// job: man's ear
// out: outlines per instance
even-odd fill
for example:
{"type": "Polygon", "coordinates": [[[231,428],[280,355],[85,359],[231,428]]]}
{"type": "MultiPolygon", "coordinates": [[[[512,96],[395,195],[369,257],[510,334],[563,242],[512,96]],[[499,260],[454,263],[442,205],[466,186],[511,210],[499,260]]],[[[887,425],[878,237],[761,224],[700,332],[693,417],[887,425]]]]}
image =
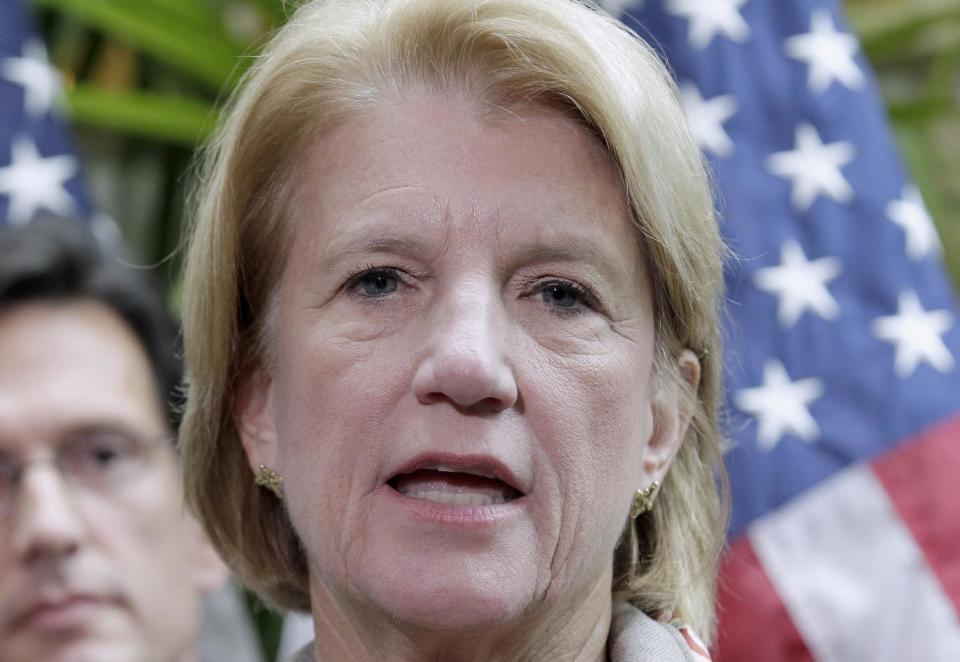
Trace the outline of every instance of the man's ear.
{"type": "MultiPolygon", "coordinates": [[[[652,401],[653,429],[643,456],[643,470],[649,481],[656,481],[661,484],[683,442],[693,414],[691,404],[679,391],[679,385],[668,378],[664,378],[665,383],[658,386],[652,401]]],[[[675,368],[692,393],[696,393],[700,378],[700,363],[693,351],[684,349],[676,359],[677,363],[675,368]]]]}
{"type": "Polygon", "coordinates": [[[272,406],[272,382],[266,371],[259,366],[248,371],[241,380],[233,413],[234,421],[252,471],[256,473],[260,464],[276,470],[277,448],[277,438],[272,406]]]}

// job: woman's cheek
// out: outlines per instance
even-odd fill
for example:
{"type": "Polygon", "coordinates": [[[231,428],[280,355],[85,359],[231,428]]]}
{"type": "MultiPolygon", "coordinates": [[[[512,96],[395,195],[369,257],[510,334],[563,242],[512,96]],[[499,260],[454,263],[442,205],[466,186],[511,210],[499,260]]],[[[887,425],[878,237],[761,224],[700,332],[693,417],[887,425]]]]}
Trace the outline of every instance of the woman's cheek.
{"type": "MultiPolygon", "coordinates": [[[[314,337],[311,343],[318,347],[332,345],[337,349],[350,342],[361,343],[374,341],[398,332],[412,319],[416,319],[419,307],[417,301],[359,301],[345,296],[328,307],[314,312],[313,316],[314,337]]],[[[363,351],[359,347],[354,351],[363,351]]]]}
{"type": "Polygon", "coordinates": [[[398,362],[385,359],[389,352],[361,351],[359,344],[336,341],[326,346],[324,372],[312,371],[305,363],[300,369],[303,380],[291,379],[290,407],[282,415],[289,425],[281,432],[284,473],[288,486],[288,507],[295,527],[309,543],[306,547],[322,558],[321,567],[337,568],[337,572],[349,574],[354,552],[367,539],[363,527],[370,504],[369,495],[377,483],[376,459],[384,453],[384,419],[388,417],[401,385],[398,362]]]}
{"type": "Polygon", "coordinates": [[[643,347],[614,334],[609,334],[587,351],[547,351],[542,344],[535,345],[539,358],[528,359],[529,375],[538,375],[529,390],[527,414],[540,419],[534,423],[542,432],[537,436],[553,457],[559,480],[568,485],[587,483],[577,488],[578,494],[584,496],[610,488],[619,480],[625,484],[639,481],[640,458],[652,427],[649,398],[649,374],[636,368],[645,365],[643,347]]]}
{"type": "Polygon", "coordinates": [[[586,311],[574,313],[565,312],[559,313],[551,311],[544,303],[528,301],[516,307],[514,314],[516,322],[524,331],[526,335],[545,351],[560,357],[585,357],[608,354],[615,350],[616,335],[605,317],[593,311],[586,311]]]}

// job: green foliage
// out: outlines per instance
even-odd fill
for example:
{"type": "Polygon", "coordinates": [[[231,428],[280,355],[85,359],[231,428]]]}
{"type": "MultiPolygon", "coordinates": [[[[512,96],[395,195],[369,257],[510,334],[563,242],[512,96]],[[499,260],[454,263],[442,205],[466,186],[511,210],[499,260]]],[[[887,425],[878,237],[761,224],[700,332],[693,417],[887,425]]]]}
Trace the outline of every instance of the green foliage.
{"type": "Polygon", "coordinates": [[[244,602],[255,628],[259,635],[261,646],[261,652],[264,660],[274,660],[277,656],[280,644],[283,623],[282,618],[278,613],[266,607],[255,594],[248,590],[244,590],[243,594],[244,602]]]}
{"type": "Polygon", "coordinates": [[[126,43],[158,61],[203,84],[215,93],[236,81],[242,48],[227,31],[220,17],[210,4],[193,0],[85,0],[34,0],[35,4],[74,18],[107,36],[126,43]]]}
{"type": "Polygon", "coordinates": [[[149,91],[129,90],[106,90],[90,84],[79,83],[70,88],[69,99],[73,122],[94,125],[104,129],[183,145],[187,149],[191,149],[207,137],[215,122],[214,108],[205,101],[149,91]]]}
{"type": "Polygon", "coordinates": [[[864,52],[876,70],[902,152],[911,172],[921,189],[928,207],[937,224],[944,248],[944,260],[956,285],[960,288],[960,178],[957,174],[960,167],[960,0],[847,0],[848,15],[860,37],[864,52]]]}

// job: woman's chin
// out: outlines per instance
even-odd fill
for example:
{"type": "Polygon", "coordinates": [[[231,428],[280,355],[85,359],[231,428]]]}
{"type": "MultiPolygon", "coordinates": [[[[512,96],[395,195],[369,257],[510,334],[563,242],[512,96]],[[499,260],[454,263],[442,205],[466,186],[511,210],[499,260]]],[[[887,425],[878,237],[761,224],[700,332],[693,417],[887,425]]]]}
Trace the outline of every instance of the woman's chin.
{"type": "Polygon", "coordinates": [[[356,583],[366,597],[394,622],[414,627],[442,631],[464,631],[506,624],[517,619],[529,606],[532,595],[522,579],[503,572],[503,568],[482,568],[482,564],[459,561],[424,563],[422,559],[411,559],[409,563],[399,562],[385,573],[371,573],[356,583]]]}
{"type": "Polygon", "coordinates": [[[534,560],[542,556],[530,543],[539,539],[527,498],[496,507],[446,507],[392,493],[382,497],[354,540],[364,541],[354,548],[355,560],[346,575],[365,600],[377,605],[392,618],[436,629],[465,629],[488,626],[515,619],[527,609],[534,598],[545,568],[538,569],[534,560]]]}
{"type": "Polygon", "coordinates": [[[431,592],[420,591],[412,595],[399,595],[381,596],[380,605],[394,622],[416,628],[437,631],[467,631],[490,628],[506,624],[517,618],[520,611],[506,601],[503,596],[480,596],[471,592],[442,591],[431,592]]]}

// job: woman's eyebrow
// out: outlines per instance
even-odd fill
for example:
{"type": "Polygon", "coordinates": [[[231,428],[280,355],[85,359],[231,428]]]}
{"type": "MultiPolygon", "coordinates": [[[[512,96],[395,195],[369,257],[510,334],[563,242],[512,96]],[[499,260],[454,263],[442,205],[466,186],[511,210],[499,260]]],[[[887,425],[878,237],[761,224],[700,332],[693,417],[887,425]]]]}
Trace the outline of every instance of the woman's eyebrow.
{"type": "Polygon", "coordinates": [[[618,255],[597,245],[592,241],[579,236],[558,244],[556,240],[550,243],[523,242],[509,248],[507,253],[512,264],[529,264],[559,262],[570,262],[585,263],[596,268],[602,275],[614,282],[619,282],[628,276],[627,272],[618,267],[618,255]]]}
{"type": "Polygon", "coordinates": [[[424,257],[427,252],[427,247],[421,237],[408,235],[384,233],[378,231],[377,235],[367,235],[360,233],[347,234],[339,236],[328,244],[326,250],[330,261],[337,261],[353,257],[377,253],[394,254],[413,257],[424,257]]]}

